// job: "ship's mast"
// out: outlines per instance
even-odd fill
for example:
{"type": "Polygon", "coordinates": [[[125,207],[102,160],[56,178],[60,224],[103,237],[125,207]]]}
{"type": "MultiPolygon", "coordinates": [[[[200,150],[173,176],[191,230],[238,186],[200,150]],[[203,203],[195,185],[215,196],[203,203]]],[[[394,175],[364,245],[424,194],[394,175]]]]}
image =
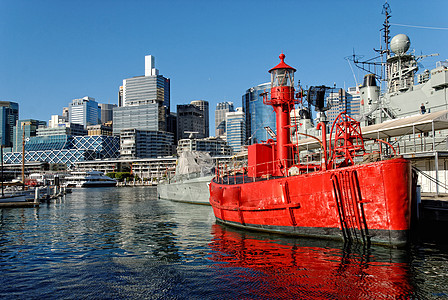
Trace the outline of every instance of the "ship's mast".
{"type": "Polygon", "coordinates": [[[381,62],[380,63],[381,68],[379,76],[376,77],[380,80],[381,88],[383,90],[385,90],[383,83],[388,81],[388,70],[387,60],[390,56],[390,51],[389,47],[390,43],[390,25],[389,20],[391,17],[391,10],[390,5],[386,2],[383,6],[382,14],[386,16],[383,24],[383,28],[379,31],[383,31],[383,35],[384,49],[382,44],[379,49],[374,49],[378,54],[379,52],[381,62]]]}

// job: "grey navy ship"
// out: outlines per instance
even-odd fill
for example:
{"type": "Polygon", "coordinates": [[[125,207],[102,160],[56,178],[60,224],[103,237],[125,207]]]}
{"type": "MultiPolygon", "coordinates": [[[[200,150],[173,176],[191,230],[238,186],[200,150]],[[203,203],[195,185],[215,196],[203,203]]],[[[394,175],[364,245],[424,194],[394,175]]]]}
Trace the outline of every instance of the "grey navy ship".
{"type": "MultiPolygon", "coordinates": [[[[433,69],[419,70],[420,65],[419,61],[430,56],[435,56],[439,54],[415,55],[415,51],[411,51],[411,40],[406,34],[398,34],[390,38],[390,8],[387,2],[382,6],[385,19],[382,30],[384,35],[383,46],[376,50],[379,54],[375,60],[360,61],[355,54],[351,59],[355,65],[366,72],[362,85],[355,88],[359,96],[359,109],[357,114],[351,116],[361,123],[363,136],[368,140],[382,140],[393,147],[396,153],[412,160],[414,170],[419,173],[418,180],[422,192],[441,193],[448,193],[448,187],[446,183],[448,178],[448,60],[438,61],[433,69]],[[378,75],[370,70],[381,70],[378,75]]],[[[305,107],[305,113],[302,111],[297,114],[298,132],[306,133],[317,136],[313,131],[311,118],[305,107]]],[[[318,152],[319,146],[315,139],[301,137],[298,143],[299,147],[309,150],[311,154],[318,152]]],[[[318,118],[322,116],[318,113],[318,118]]]]}

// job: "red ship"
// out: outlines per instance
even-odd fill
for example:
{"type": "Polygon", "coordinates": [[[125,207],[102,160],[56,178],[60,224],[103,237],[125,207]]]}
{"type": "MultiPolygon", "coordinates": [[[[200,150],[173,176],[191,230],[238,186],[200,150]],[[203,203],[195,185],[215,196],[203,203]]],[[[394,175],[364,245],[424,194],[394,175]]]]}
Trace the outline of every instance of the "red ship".
{"type": "MultiPolygon", "coordinates": [[[[323,161],[313,165],[300,163],[298,145],[291,142],[290,112],[302,97],[302,92],[295,95],[294,82],[294,74],[296,70],[284,62],[285,55],[281,54],[279,64],[270,70],[271,76],[271,92],[264,95],[264,103],[272,106],[276,114],[277,138],[273,140],[248,146],[248,167],[241,170],[227,170],[220,167],[210,185],[210,200],[217,222],[248,229],[292,235],[358,241],[367,244],[373,243],[399,247],[407,244],[410,227],[412,194],[415,184],[409,160],[396,156],[383,160],[379,160],[380,155],[366,154],[364,143],[359,122],[341,113],[334,122],[328,139],[325,124],[320,122],[316,128],[322,130],[321,146],[323,161]],[[377,157],[375,162],[359,162],[373,157],[377,157]]],[[[380,144],[391,146],[386,142],[379,140],[380,144]]]]}

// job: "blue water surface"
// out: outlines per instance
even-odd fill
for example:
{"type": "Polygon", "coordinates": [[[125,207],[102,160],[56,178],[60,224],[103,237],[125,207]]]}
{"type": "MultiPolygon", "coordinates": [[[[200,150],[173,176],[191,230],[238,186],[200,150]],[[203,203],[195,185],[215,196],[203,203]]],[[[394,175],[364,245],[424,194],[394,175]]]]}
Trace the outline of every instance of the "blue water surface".
{"type": "Polygon", "coordinates": [[[348,246],[338,242],[291,238],[237,230],[216,224],[211,207],[207,206],[186,204],[157,199],[155,187],[122,187],[111,188],[74,189],[73,193],[35,208],[0,209],[0,299],[448,299],[448,249],[446,243],[418,238],[409,248],[400,250],[381,247],[348,246]]]}

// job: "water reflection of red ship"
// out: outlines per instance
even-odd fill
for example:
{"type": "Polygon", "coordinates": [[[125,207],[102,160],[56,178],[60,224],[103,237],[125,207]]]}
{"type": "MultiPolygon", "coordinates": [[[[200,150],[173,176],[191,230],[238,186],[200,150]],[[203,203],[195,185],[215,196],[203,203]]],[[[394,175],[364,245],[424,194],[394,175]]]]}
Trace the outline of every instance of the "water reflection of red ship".
{"type": "MultiPolygon", "coordinates": [[[[291,128],[290,117],[291,109],[301,100],[302,92],[295,96],[294,81],[295,69],[287,65],[282,54],[280,63],[269,71],[271,75],[271,85],[270,98],[265,92],[264,103],[272,106],[276,114],[277,130],[276,141],[270,140],[264,143],[248,146],[248,167],[237,176],[237,170],[228,171],[222,168],[218,168],[217,175],[210,185],[210,201],[217,221],[229,225],[256,230],[267,231],[299,236],[323,237],[336,239],[357,240],[368,244],[372,243],[400,246],[407,244],[410,225],[411,198],[413,191],[413,184],[410,161],[399,157],[389,157],[385,160],[371,162],[366,152],[359,122],[344,114],[339,114],[327,138],[325,123],[320,122],[317,128],[322,130],[321,142],[323,162],[311,164],[300,161],[299,145],[290,141],[291,128]]],[[[317,98],[316,102],[322,102],[325,98],[325,87],[317,87],[307,93],[317,98]]]]}
{"type": "MultiPolygon", "coordinates": [[[[412,293],[412,288],[409,281],[408,264],[404,262],[394,262],[396,256],[400,257],[401,251],[388,249],[387,251],[399,251],[393,259],[385,253],[376,258],[372,253],[352,252],[339,248],[332,248],[339,243],[306,240],[282,239],[270,240],[269,236],[244,233],[215,224],[212,230],[214,236],[210,246],[213,251],[210,259],[219,263],[220,268],[225,270],[223,275],[230,280],[245,282],[244,286],[254,286],[254,290],[248,292],[261,298],[304,299],[407,299],[412,293]],[[253,281],[253,285],[246,283],[253,281]],[[232,267],[232,271],[227,270],[232,267]]],[[[380,251],[386,251],[383,247],[380,251]]]]}

